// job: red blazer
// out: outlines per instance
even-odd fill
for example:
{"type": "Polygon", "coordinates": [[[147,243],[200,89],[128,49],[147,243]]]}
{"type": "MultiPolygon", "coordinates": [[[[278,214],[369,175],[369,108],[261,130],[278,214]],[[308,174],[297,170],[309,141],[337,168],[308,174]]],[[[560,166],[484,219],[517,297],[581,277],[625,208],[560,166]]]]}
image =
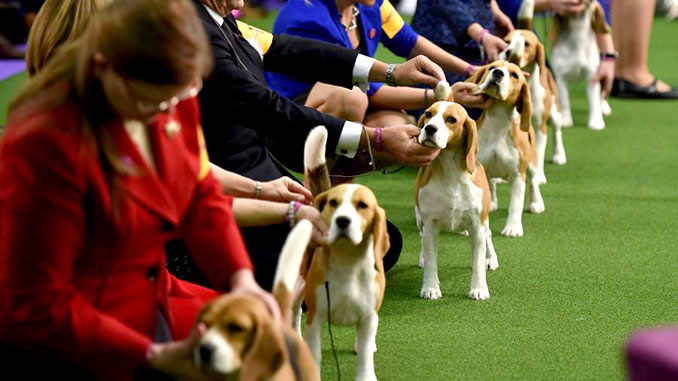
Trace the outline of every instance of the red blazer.
{"type": "Polygon", "coordinates": [[[239,269],[252,267],[231,209],[232,200],[222,194],[221,188],[211,175],[201,130],[197,100],[192,99],[179,104],[173,113],[160,115],[148,131],[158,173],[148,168],[120,122],[108,126],[120,162],[133,163],[142,169],[140,175],[120,176],[108,183],[92,138],[83,132],[81,114],[73,103],[69,102],[50,111],[32,115],[8,126],[0,150],[0,343],[31,350],[49,351],[101,376],[128,378],[132,369],[146,364],[145,354],[155,335],[158,310],[164,312],[174,339],[182,338],[190,331],[195,315],[203,302],[217,294],[213,291],[177,280],[165,268],[165,242],[182,236],[191,251],[197,264],[215,286],[226,290],[231,274],[239,269]],[[174,135],[164,127],[171,118],[182,128],[174,135]]]}

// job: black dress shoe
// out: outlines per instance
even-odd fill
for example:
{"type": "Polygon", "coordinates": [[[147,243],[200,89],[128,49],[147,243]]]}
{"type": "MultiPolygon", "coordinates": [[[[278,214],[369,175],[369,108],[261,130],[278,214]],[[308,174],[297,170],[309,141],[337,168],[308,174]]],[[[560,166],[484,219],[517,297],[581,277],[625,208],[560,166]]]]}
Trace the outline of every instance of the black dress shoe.
{"type": "Polygon", "coordinates": [[[640,86],[624,79],[619,78],[615,78],[613,82],[613,88],[612,86],[611,96],[620,98],[633,99],[678,99],[678,88],[671,87],[669,91],[658,91],[657,86],[657,78],[649,86],[640,86]]]}

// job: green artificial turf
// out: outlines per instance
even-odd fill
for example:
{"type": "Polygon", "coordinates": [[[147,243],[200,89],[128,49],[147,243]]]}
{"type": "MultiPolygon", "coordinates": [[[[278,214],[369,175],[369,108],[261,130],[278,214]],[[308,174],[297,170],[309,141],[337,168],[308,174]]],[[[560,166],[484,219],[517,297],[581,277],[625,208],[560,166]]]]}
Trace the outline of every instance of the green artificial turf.
{"type": "MultiPolygon", "coordinates": [[[[377,174],[359,179],[374,190],[389,219],[399,226],[404,236],[404,249],[397,266],[388,273],[385,299],[381,310],[375,364],[378,377],[385,380],[512,379],[620,379],[624,377],[623,346],[628,335],[639,327],[678,323],[678,257],[675,251],[678,241],[678,101],[610,101],[614,115],[606,118],[607,128],[600,132],[586,130],[587,109],[583,84],[571,90],[575,127],[563,131],[568,162],[564,167],[546,163],[547,184],[541,187],[546,207],[544,215],[523,214],[524,238],[505,238],[500,235],[507,216],[508,185],[499,185],[500,208],[490,216],[500,268],[487,276],[492,298],[479,302],[467,298],[471,274],[471,255],[467,236],[442,234],[438,261],[443,299],[434,302],[418,298],[423,272],[416,266],[420,244],[413,211],[414,169],[387,175],[377,174]]],[[[678,24],[657,19],[653,28],[649,67],[654,74],[670,83],[678,84],[676,41],[678,24]]],[[[353,379],[355,371],[354,328],[333,328],[343,379],[353,379]]],[[[337,379],[327,333],[323,341],[323,379],[337,379]]],[[[0,83],[3,107],[16,82],[0,83]]],[[[252,23],[271,30],[272,17],[252,23]]],[[[393,58],[380,49],[379,57],[392,62],[393,58]]]]}

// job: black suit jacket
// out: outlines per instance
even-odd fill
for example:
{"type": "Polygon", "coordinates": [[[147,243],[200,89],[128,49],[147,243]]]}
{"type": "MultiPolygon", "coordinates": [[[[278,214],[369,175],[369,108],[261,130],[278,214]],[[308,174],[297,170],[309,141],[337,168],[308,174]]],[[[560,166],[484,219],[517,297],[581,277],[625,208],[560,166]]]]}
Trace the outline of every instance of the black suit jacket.
{"type": "Polygon", "coordinates": [[[265,149],[265,141],[273,141],[280,152],[284,152],[283,164],[299,171],[303,158],[303,144],[310,130],[317,125],[326,125],[328,132],[327,154],[331,155],[335,152],[344,121],[297,104],[271,90],[265,82],[264,71],[284,73],[311,82],[319,81],[349,88],[353,85],[352,73],[357,52],[315,40],[287,35],[274,36],[272,44],[263,57],[243,38],[232,15],[227,16],[221,29],[201,4],[194,0],[201,20],[209,37],[215,61],[215,68],[210,78],[206,80],[199,97],[202,113],[202,122],[211,161],[225,169],[259,180],[277,179],[281,174],[271,160],[265,149]]]}

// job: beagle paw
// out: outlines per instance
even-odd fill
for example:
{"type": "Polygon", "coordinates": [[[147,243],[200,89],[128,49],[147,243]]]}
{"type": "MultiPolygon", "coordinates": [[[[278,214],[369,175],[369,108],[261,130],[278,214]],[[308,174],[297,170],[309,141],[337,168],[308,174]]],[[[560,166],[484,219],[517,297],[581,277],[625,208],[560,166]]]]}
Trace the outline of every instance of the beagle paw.
{"type": "Polygon", "coordinates": [[[599,119],[595,119],[589,120],[588,127],[590,129],[596,131],[603,130],[605,127],[605,123],[602,119],[602,117],[599,119]]]}
{"type": "Polygon", "coordinates": [[[571,115],[567,115],[563,114],[562,117],[562,127],[565,128],[569,128],[573,127],[573,120],[571,115]]]}
{"type": "Polygon", "coordinates": [[[461,231],[457,231],[455,232],[459,235],[468,237],[469,235],[469,234],[468,230],[459,230],[461,231]]]}
{"type": "Polygon", "coordinates": [[[370,375],[369,372],[364,373],[366,374],[357,374],[356,377],[356,381],[377,381],[377,378],[373,371],[370,375]]]}
{"type": "Polygon", "coordinates": [[[608,116],[612,114],[612,111],[610,106],[608,100],[603,97],[601,104],[602,113],[604,116],[608,116]]]}
{"type": "Polygon", "coordinates": [[[497,202],[495,202],[491,201],[490,204],[489,211],[492,212],[496,211],[498,208],[497,202]]]}
{"type": "Polygon", "coordinates": [[[552,163],[558,165],[562,165],[566,164],[567,161],[565,153],[554,153],[552,157],[552,163]]]}
{"type": "Polygon", "coordinates": [[[490,294],[487,286],[485,285],[484,287],[472,288],[469,293],[469,297],[474,300],[485,300],[490,298],[490,294]]]}
{"type": "Polygon", "coordinates": [[[503,230],[501,235],[508,237],[522,237],[523,235],[523,229],[522,224],[518,223],[516,224],[507,224],[503,230]]]}
{"type": "Polygon", "coordinates": [[[491,258],[487,258],[486,263],[487,261],[487,269],[493,271],[495,271],[499,266],[497,256],[491,258]]]}
{"type": "Polygon", "coordinates": [[[528,208],[529,212],[533,214],[540,214],[544,212],[545,211],[545,207],[544,203],[541,199],[540,201],[531,202],[528,208]]]}
{"type": "Polygon", "coordinates": [[[442,294],[439,287],[435,286],[436,287],[422,287],[421,291],[420,292],[420,297],[430,300],[436,300],[442,298],[442,294]]]}

